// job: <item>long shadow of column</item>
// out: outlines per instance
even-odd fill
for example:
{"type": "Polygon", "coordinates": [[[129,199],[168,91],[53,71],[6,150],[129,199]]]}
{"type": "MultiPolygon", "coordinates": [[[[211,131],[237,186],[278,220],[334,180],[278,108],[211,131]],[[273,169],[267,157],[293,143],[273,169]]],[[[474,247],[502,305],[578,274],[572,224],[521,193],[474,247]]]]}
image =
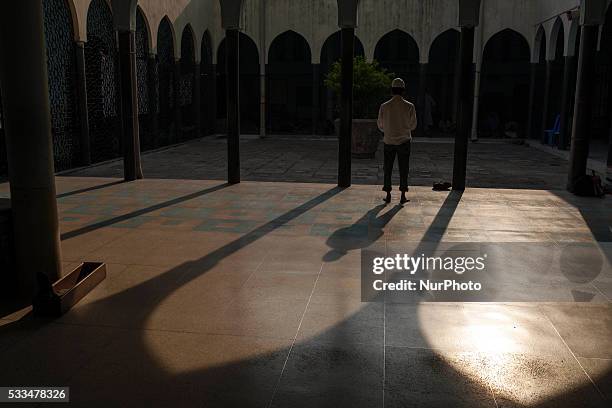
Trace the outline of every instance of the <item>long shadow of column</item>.
{"type": "MultiPolygon", "coordinates": [[[[80,370],[77,374],[87,377],[88,390],[72,389],[71,398],[77,403],[106,400],[109,406],[117,402],[159,405],[170,400],[177,401],[176,394],[193,391],[194,386],[202,390],[200,399],[212,407],[229,407],[264,406],[263,399],[272,397],[272,390],[269,384],[275,382],[261,374],[268,371],[275,372],[275,367],[287,358],[290,349],[283,347],[274,351],[216,366],[176,373],[166,367],[149,347],[142,330],[127,330],[121,343],[122,356],[128,357],[130,361],[123,361],[121,357],[109,357],[114,360],[136,365],[141,373],[141,378],[131,377],[111,371],[115,375],[108,377],[109,372],[99,373],[80,370]],[[129,392],[132,386],[144,384],[153,387],[145,393],[135,394],[129,392]],[[102,395],[86,394],[99,389],[102,395]],[[153,399],[161,395],[166,396],[165,401],[153,399]],[[154,387],[162,387],[164,392],[157,392],[154,387]]],[[[119,302],[126,297],[141,299],[144,316],[133,323],[132,327],[141,328],[159,303],[189,281],[179,280],[184,273],[185,267],[196,263],[200,272],[194,278],[205,273],[224,258],[252,243],[289,221],[303,214],[339,193],[340,189],[332,189],[235,240],[194,262],[188,262],[137,286],[91,304],[85,312],[94,315],[107,309],[112,302],[119,302]],[[151,287],[164,288],[162,297],[148,298],[151,287]]],[[[435,375],[441,375],[444,379],[453,378],[458,384],[436,381],[438,389],[434,392],[462,398],[458,393],[469,379],[455,367],[440,358],[435,361],[435,375]]],[[[430,243],[439,243],[451,220],[460,199],[455,193],[449,195],[428,231],[432,232],[430,243]]],[[[31,330],[47,325],[49,321],[26,319],[0,327],[0,336],[10,335],[21,330],[31,330]]],[[[537,405],[543,407],[564,407],[567,397],[575,397],[589,388],[588,384],[550,398],[537,405]]],[[[375,208],[359,219],[363,222],[368,220],[384,227],[399,209],[390,210],[389,217],[375,217],[381,209],[375,208]]],[[[356,388],[344,389],[343,401],[353,401],[357,397],[356,388]]],[[[417,376],[419,367],[407,365],[404,369],[409,376],[417,376]]],[[[485,393],[489,393],[486,383],[469,385],[485,393]]],[[[10,370],[5,370],[0,376],[4,380],[10,380],[10,370]]],[[[374,231],[373,235],[360,243],[367,243],[381,232],[374,231]]],[[[334,240],[343,234],[337,234],[328,244],[337,246],[334,240]]],[[[182,399],[184,405],[199,405],[199,401],[192,401],[188,404],[182,399]]],[[[610,370],[603,377],[604,381],[610,381],[610,370]]],[[[326,332],[333,331],[342,322],[327,329],[326,332]]],[[[316,337],[302,342],[317,341],[316,337]]],[[[268,406],[275,406],[271,400],[268,406]]]]}

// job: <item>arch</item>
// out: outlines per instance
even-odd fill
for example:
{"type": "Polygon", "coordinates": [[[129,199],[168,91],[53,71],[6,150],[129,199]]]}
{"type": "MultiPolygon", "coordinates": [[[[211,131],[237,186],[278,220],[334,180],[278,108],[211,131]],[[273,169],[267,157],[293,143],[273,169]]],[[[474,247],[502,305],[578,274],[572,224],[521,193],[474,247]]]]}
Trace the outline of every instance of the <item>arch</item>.
{"type": "Polygon", "coordinates": [[[495,60],[499,62],[523,61],[525,57],[529,60],[530,52],[529,43],[521,33],[511,29],[503,29],[489,38],[485,45],[483,53],[483,59],[495,60]]]}
{"type": "MultiPolygon", "coordinates": [[[[195,114],[193,107],[194,84],[196,83],[194,79],[195,71],[195,36],[191,25],[187,24],[182,31],[181,40],[180,74],[178,92],[178,100],[183,124],[188,127],[194,125],[195,121],[195,114]]],[[[181,136],[185,133],[181,131],[181,136]]]]}
{"type": "MultiPolygon", "coordinates": [[[[320,110],[317,115],[323,119],[319,125],[318,123],[319,132],[327,134],[331,134],[335,133],[333,121],[335,116],[335,103],[337,96],[328,88],[324,84],[324,79],[334,63],[340,60],[341,56],[341,31],[336,31],[327,38],[321,47],[320,62],[319,97],[320,110]]],[[[365,50],[362,41],[355,35],[354,52],[355,56],[365,57],[365,50]]]]}
{"type": "Polygon", "coordinates": [[[158,27],[157,36],[157,55],[171,55],[173,60],[176,59],[176,53],[175,49],[176,41],[176,36],[173,25],[168,16],[166,14],[161,20],[158,27]],[[167,52],[172,51],[169,53],[167,52]]]}
{"type": "Polygon", "coordinates": [[[149,21],[145,13],[140,6],[137,6],[136,13],[136,30],[140,29],[146,37],[147,42],[146,43],[146,49],[149,54],[152,50],[152,33],[149,21]]]}
{"type": "Polygon", "coordinates": [[[532,62],[541,62],[545,60],[546,56],[546,34],[544,28],[540,25],[537,30],[534,42],[533,51],[533,55],[532,62]]]}
{"type": "Polygon", "coordinates": [[[549,44],[548,49],[547,60],[554,60],[563,57],[564,49],[564,31],[563,22],[558,16],[554,23],[551,31],[549,44]]]}
{"type": "Polygon", "coordinates": [[[460,33],[455,29],[449,29],[435,37],[429,45],[428,52],[428,62],[436,62],[454,60],[457,56],[459,48],[460,33]]]}
{"type": "Polygon", "coordinates": [[[454,29],[449,29],[440,34],[433,40],[428,49],[428,61],[426,83],[425,89],[427,94],[435,101],[435,106],[427,110],[431,115],[431,122],[435,128],[442,120],[446,122],[454,123],[456,119],[456,109],[458,97],[458,83],[455,78],[459,52],[460,39],[460,35],[458,31],[454,29]]]}
{"type": "Polygon", "coordinates": [[[491,37],[484,46],[481,80],[479,119],[479,128],[481,136],[504,137],[506,126],[516,127],[517,134],[525,134],[528,118],[529,85],[530,79],[530,55],[529,44],[523,35],[511,29],[504,29],[491,37]]]}
{"type": "Polygon", "coordinates": [[[577,50],[579,46],[579,41],[578,41],[580,33],[580,27],[578,19],[573,19],[570,26],[568,41],[568,45],[567,56],[577,56],[577,50]]]}
{"type": "Polygon", "coordinates": [[[120,135],[117,69],[118,63],[116,45],[116,37],[112,13],[107,1],[103,0],[91,0],[87,14],[87,42],[85,47],[86,70],[91,153],[93,163],[121,156],[119,134],[120,135]]]}
{"type": "Polygon", "coordinates": [[[557,17],[552,27],[549,38],[547,61],[547,74],[549,75],[548,90],[546,90],[548,99],[548,103],[543,125],[547,128],[554,126],[556,119],[561,113],[562,87],[556,84],[563,84],[564,69],[565,61],[564,57],[565,45],[565,31],[562,19],[557,17]]]}
{"type": "Polygon", "coordinates": [[[195,35],[193,30],[190,24],[187,24],[184,28],[181,37],[181,61],[190,62],[191,64],[195,63],[195,35]]]}
{"type": "Polygon", "coordinates": [[[172,143],[177,133],[175,128],[178,124],[176,122],[175,108],[176,78],[176,66],[175,35],[173,27],[167,15],[160,22],[157,34],[158,79],[159,111],[159,139],[158,143],[163,146],[172,143]]]}
{"type": "Polygon", "coordinates": [[[212,39],[209,30],[205,30],[205,31],[202,37],[201,48],[201,64],[213,64],[213,52],[212,39]]]}
{"type": "Polygon", "coordinates": [[[183,51],[187,51],[189,54],[188,58],[196,60],[196,37],[195,32],[193,28],[189,22],[183,28],[181,36],[180,53],[179,57],[183,60],[183,51]]]}
{"type": "Polygon", "coordinates": [[[81,27],[76,8],[73,0],[64,0],[67,7],[70,13],[71,23],[70,27],[71,27],[73,34],[74,41],[80,41],[80,31],[81,27]]]}
{"type": "Polygon", "coordinates": [[[292,30],[288,30],[275,37],[268,49],[268,62],[304,62],[311,63],[312,59],[312,54],[310,45],[304,36],[292,30]]]}
{"type": "Polygon", "coordinates": [[[409,100],[416,101],[418,95],[419,83],[420,60],[418,44],[410,34],[401,30],[397,29],[389,32],[380,38],[375,47],[374,54],[374,60],[378,61],[382,67],[404,80],[406,84],[406,94],[409,100]]]}
{"type": "MultiPolygon", "coordinates": [[[[240,69],[240,78],[241,130],[246,133],[258,133],[260,120],[259,110],[260,100],[260,90],[259,77],[260,73],[259,52],[256,44],[251,37],[241,31],[239,37],[240,69]]],[[[217,51],[217,71],[218,75],[217,86],[217,118],[223,121],[226,119],[226,101],[225,56],[226,41],[224,37],[219,44],[217,51]]]]}
{"type": "Polygon", "coordinates": [[[419,63],[419,48],[417,43],[413,37],[408,33],[402,30],[394,29],[381,37],[376,44],[374,52],[374,59],[378,60],[382,65],[386,62],[391,61],[405,63],[419,63]]]}
{"type": "MultiPolygon", "coordinates": [[[[320,62],[322,66],[331,66],[335,62],[339,60],[341,56],[341,31],[336,31],[326,39],[321,48],[320,62]]],[[[355,56],[365,56],[364,45],[357,35],[355,36],[354,53],[355,56]]]]}
{"type": "Polygon", "coordinates": [[[136,13],[136,29],[135,33],[136,39],[137,88],[138,106],[138,114],[141,146],[142,150],[147,150],[153,148],[153,136],[151,126],[153,112],[151,108],[151,103],[154,96],[151,94],[149,64],[149,57],[151,50],[151,32],[145,15],[141,8],[137,6],[136,13]]]}
{"type": "Polygon", "coordinates": [[[43,15],[47,60],[47,65],[53,148],[55,169],[62,170],[70,168],[79,163],[80,139],[78,135],[79,124],[78,117],[77,97],[75,92],[76,86],[76,69],[74,55],[74,25],[68,0],[42,0],[43,15]]]}
{"type": "MultiPolygon", "coordinates": [[[[428,45],[427,52],[428,58],[428,62],[431,62],[432,56],[432,50],[438,50],[435,48],[440,47],[440,42],[452,42],[453,45],[456,41],[458,47],[460,34],[458,30],[451,28],[441,33],[434,37],[428,45]]],[[[451,48],[447,48],[447,52],[451,53],[455,56],[458,51],[458,49],[451,48]]]]}
{"type": "Polygon", "coordinates": [[[277,36],[271,43],[269,48],[267,73],[268,81],[268,126],[273,133],[291,134],[298,133],[312,133],[313,82],[312,55],[310,46],[304,37],[295,31],[289,30],[277,36]]]}

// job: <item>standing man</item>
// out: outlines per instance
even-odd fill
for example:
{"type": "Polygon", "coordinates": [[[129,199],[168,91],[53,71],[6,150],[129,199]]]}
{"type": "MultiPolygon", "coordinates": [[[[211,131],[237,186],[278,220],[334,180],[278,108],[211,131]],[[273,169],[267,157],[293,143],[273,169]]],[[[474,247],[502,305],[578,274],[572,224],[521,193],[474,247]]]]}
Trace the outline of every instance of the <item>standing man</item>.
{"type": "Polygon", "coordinates": [[[405,90],[405,84],[402,79],[397,78],[392,81],[392,98],[388,101],[382,104],[379,111],[378,123],[378,127],[384,134],[384,186],[382,190],[386,192],[385,203],[391,202],[392,178],[392,173],[396,155],[397,154],[400,172],[400,178],[401,204],[407,203],[406,193],[408,189],[409,157],[410,159],[412,132],[417,126],[417,119],[414,105],[403,98],[405,90]]]}

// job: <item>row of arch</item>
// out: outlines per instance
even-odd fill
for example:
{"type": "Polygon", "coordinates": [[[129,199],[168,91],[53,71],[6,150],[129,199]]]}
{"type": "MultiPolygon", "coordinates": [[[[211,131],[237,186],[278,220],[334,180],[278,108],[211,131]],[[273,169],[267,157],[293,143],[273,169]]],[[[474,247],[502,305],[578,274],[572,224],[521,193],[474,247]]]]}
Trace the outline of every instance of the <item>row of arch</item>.
{"type": "MultiPolygon", "coordinates": [[[[56,168],[60,170],[77,166],[81,144],[79,123],[83,115],[88,116],[92,162],[100,161],[120,156],[121,142],[119,138],[117,50],[112,11],[105,0],[91,0],[87,15],[87,41],[85,45],[85,69],[87,88],[87,107],[79,109],[74,85],[77,80],[71,10],[66,0],[43,0],[56,168]]],[[[144,14],[138,6],[136,17],[138,96],[142,149],[147,150],[197,136],[197,120],[203,120],[206,131],[213,132],[225,116],[224,67],[225,41],[221,41],[213,59],[213,42],[207,30],[201,40],[200,63],[196,59],[194,30],[188,24],[182,31],[180,41],[180,59],[178,63],[174,28],[169,18],[162,18],[157,33],[157,55],[150,53],[150,29],[144,14]],[[202,101],[197,112],[195,101],[198,97],[202,101]]],[[[328,37],[323,45],[318,66],[313,66],[311,49],[305,38],[295,31],[286,31],[272,40],[268,52],[267,77],[267,113],[269,130],[281,132],[329,132],[334,113],[334,99],[323,86],[323,76],[340,55],[340,37],[338,31],[328,37]]],[[[485,43],[483,54],[480,125],[482,132],[500,130],[503,123],[514,122],[526,127],[529,92],[529,64],[536,54],[543,63],[547,48],[544,30],[539,28],[536,37],[537,50],[530,51],[529,42],[518,32],[508,29],[498,32],[485,43]]],[[[451,29],[439,35],[429,48],[427,77],[420,77],[420,50],[413,37],[401,30],[391,31],[381,38],[375,48],[374,57],[384,67],[405,79],[412,99],[416,99],[417,90],[424,87],[437,103],[437,117],[433,120],[452,119],[454,114],[454,75],[458,44],[458,31],[451,29]]],[[[259,126],[260,74],[258,46],[247,34],[240,35],[242,124],[245,131],[257,131],[259,126]]],[[[553,29],[555,63],[561,63],[566,35],[559,19],[553,29]]],[[[356,39],[355,55],[365,55],[363,44],[356,39]]],[[[578,33],[568,35],[577,49],[578,33]]],[[[557,66],[553,70],[556,79],[562,70],[557,66]]],[[[612,24],[608,23],[604,28],[604,39],[612,24]]],[[[549,110],[552,116],[559,109],[553,105],[549,110]]],[[[561,99],[553,96],[553,104],[561,99]]],[[[543,123],[532,122],[536,128],[543,123]]],[[[538,91],[538,99],[544,96],[538,91]]]]}
{"type": "MultiPolygon", "coordinates": [[[[530,134],[537,138],[544,135],[543,129],[552,129],[556,124],[560,129],[560,137],[556,140],[542,140],[563,149],[569,148],[574,104],[575,86],[568,87],[567,94],[563,95],[563,83],[575,84],[577,72],[576,68],[580,45],[580,26],[576,17],[567,24],[559,17],[554,20],[549,33],[542,24],[537,28],[534,43],[533,61],[535,65],[534,111],[531,125],[530,134]]],[[[612,7],[608,7],[601,31],[596,63],[596,77],[595,82],[599,85],[593,89],[593,115],[591,119],[591,139],[607,141],[612,118],[612,7]]]]}
{"type": "MultiPolygon", "coordinates": [[[[44,9],[56,168],[60,170],[76,166],[80,156],[80,121],[83,115],[88,115],[91,161],[98,162],[120,156],[121,148],[118,100],[118,62],[112,11],[105,0],[91,0],[87,14],[87,41],[84,46],[87,92],[87,107],[79,111],[74,84],[77,80],[71,11],[66,0],[43,0],[44,9]]],[[[138,6],[136,16],[137,63],[139,111],[142,149],[146,150],[173,143],[195,136],[196,121],[202,116],[208,131],[219,129],[225,116],[224,67],[225,40],[221,41],[217,49],[217,67],[214,63],[211,35],[206,31],[201,42],[199,73],[197,67],[194,32],[190,25],[185,26],[180,37],[180,61],[176,61],[176,34],[169,18],[162,18],[157,33],[157,55],[150,54],[150,29],[145,15],[138,6]],[[198,95],[203,102],[199,112],[195,111],[194,99],[198,95]]],[[[331,132],[335,100],[323,86],[323,77],[340,55],[340,34],[336,32],[326,39],[322,48],[318,78],[314,79],[310,46],[304,37],[293,31],[288,31],[276,37],[270,44],[268,56],[268,122],[270,131],[294,133],[299,132],[331,132]]],[[[404,31],[395,30],[380,38],[373,55],[385,68],[406,79],[410,90],[410,97],[415,98],[419,85],[419,48],[414,38],[404,31]]],[[[441,116],[451,118],[454,102],[452,89],[455,59],[458,45],[458,31],[448,30],[437,37],[429,50],[430,68],[430,91],[442,107],[441,116]]],[[[257,45],[247,34],[241,34],[241,79],[243,127],[246,132],[257,132],[259,125],[259,55],[257,45]]],[[[365,56],[363,44],[357,38],[355,54],[365,56]]]]}

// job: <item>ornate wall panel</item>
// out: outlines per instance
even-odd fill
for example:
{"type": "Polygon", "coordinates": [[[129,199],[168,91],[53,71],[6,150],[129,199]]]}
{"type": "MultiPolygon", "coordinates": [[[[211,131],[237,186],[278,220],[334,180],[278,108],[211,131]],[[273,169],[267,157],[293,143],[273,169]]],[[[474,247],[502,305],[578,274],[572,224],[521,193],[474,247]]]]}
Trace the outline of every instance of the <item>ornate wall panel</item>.
{"type": "Polygon", "coordinates": [[[157,43],[158,55],[159,103],[159,117],[160,137],[159,144],[164,145],[170,143],[172,139],[174,120],[174,80],[175,70],[174,43],[172,29],[167,19],[164,19],[160,24],[157,43]]]}
{"type": "Polygon", "coordinates": [[[76,94],[76,78],[74,40],[72,20],[68,6],[64,0],[43,0],[44,25],[47,53],[47,64],[53,145],[56,171],[67,169],[73,166],[78,160],[79,144],[79,119],[76,94]]]}
{"type": "Polygon", "coordinates": [[[112,15],[105,0],[93,0],[88,11],[87,22],[87,35],[88,39],[85,50],[89,117],[92,161],[97,162],[119,157],[121,152],[120,139],[120,134],[118,88],[118,60],[116,44],[116,35],[113,25],[112,15]]]}

